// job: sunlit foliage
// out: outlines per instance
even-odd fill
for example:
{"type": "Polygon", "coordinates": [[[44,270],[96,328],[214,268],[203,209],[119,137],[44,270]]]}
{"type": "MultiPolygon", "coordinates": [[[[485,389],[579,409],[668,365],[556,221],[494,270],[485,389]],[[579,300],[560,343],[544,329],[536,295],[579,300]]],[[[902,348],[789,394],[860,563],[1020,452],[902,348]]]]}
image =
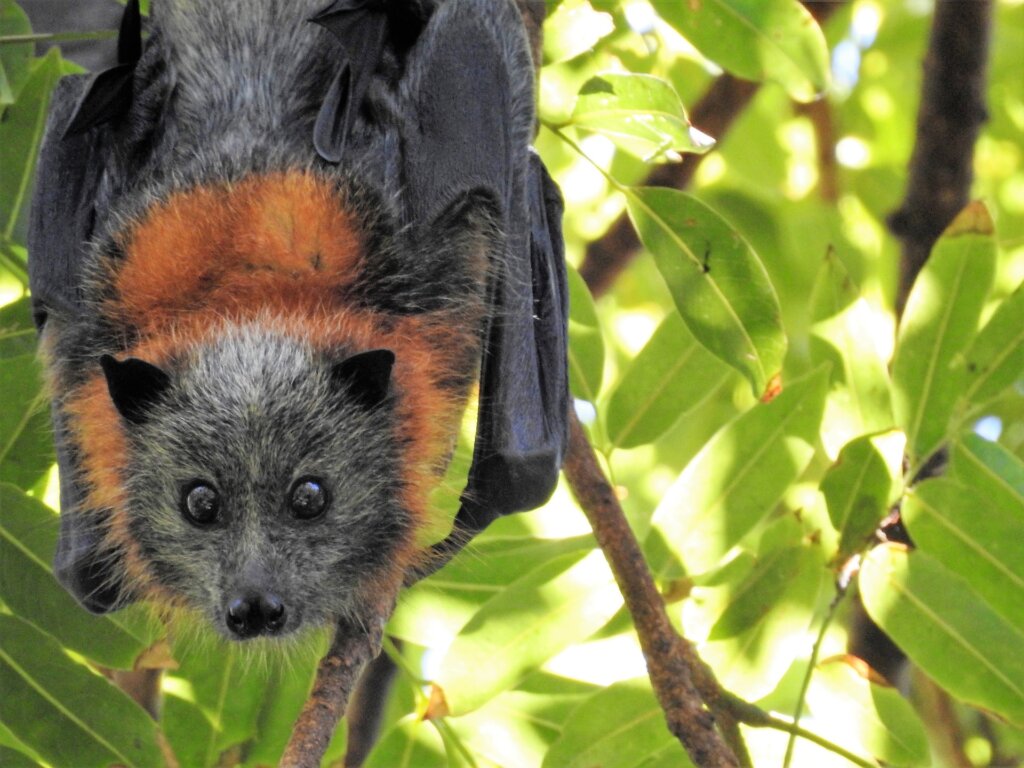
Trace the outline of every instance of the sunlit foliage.
{"type": "MultiPolygon", "coordinates": [[[[1024,483],[1024,252],[1024,3],[997,2],[987,101],[990,116],[976,147],[973,203],[937,244],[898,321],[894,307],[900,246],[884,223],[904,194],[931,11],[928,0],[856,0],[840,5],[820,28],[797,0],[552,0],[545,29],[536,146],[564,192],[571,296],[571,383],[577,410],[612,479],[675,622],[730,691],[800,724],[870,765],[945,765],[952,728],[963,759],[976,766],[1024,760],[1024,483]],[[620,217],[629,216],[644,247],[606,294],[594,299],[577,271],[589,247],[620,217]],[[727,134],[711,137],[685,115],[723,71],[763,82],[727,134]],[[894,680],[883,680],[846,652],[859,601],[910,659],[894,680]],[[678,162],[685,153],[706,155],[686,192],[645,186],[654,166],[678,162]],[[878,542],[874,531],[896,509],[914,546],[878,542]],[[949,460],[942,476],[915,483],[918,472],[938,455],[949,460]]],[[[58,526],[52,450],[26,291],[25,215],[43,116],[56,78],[75,69],[56,49],[36,57],[30,44],[0,40],[0,725],[0,765],[162,766],[170,749],[182,766],[275,764],[311,682],[316,648],[275,660],[173,636],[132,610],[108,618],[88,616],[56,585],[49,570],[58,526]],[[136,666],[166,667],[162,718],[156,724],[97,672],[136,666]]],[[[664,725],[623,600],[567,487],[540,511],[498,521],[445,569],[403,594],[385,648],[400,668],[372,766],[686,766],[688,758],[664,725]]],[[[841,766],[849,760],[800,738],[787,758],[787,733],[744,729],[754,766],[841,766]]],[[[0,38],[27,34],[29,24],[13,0],[0,0],[0,38]]],[[[339,731],[327,759],[340,760],[346,742],[339,731]]]]}

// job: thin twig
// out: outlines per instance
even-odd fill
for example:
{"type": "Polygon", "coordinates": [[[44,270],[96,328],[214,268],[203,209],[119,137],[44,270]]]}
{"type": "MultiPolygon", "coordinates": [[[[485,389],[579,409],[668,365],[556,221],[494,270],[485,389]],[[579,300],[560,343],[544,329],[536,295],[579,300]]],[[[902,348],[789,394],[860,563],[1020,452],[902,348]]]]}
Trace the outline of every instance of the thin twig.
{"type": "Polygon", "coordinates": [[[669,621],[664,603],[656,588],[638,543],[626,520],[615,494],[602,472],[582,427],[574,413],[570,411],[570,443],[564,471],[576,499],[588,518],[598,542],[608,561],[634,621],[655,693],[664,711],[669,730],[678,738],[696,765],[722,767],[739,766],[739,761],[716,729],[714,715],[703,706],[705,701],[714,706],[719,689],[710,673],[700,662],[690,644],[676,632],[669,621]],[[710,696],[703,696],[699,688],[706,688],[710,696]]]}
{"type": "MultiPolygon", "coordinates": [[[[793,725],[798,727],[800,722],[807,692],[820,652],[827,630],[836,615],[837,610],[847,590],[841,586],[831,602],[824,618],[812,650],[807,669],[802,681],[793,717],[793,725]]],[[[783,762],[783,768],[789,768],[795,748],[796,733],[791,731],[783,762]]]]}
{"type": "Polygon", "coordinates": [[[878,768],[878,763],[859,756],[819,735],[804,729],[793,723],[771,714],[728,693],[723,693],[723,705],[727,707],[739,721],[751,727],[760,728],[769,728],[796,735],[840,756],[852,763],[863,768],[878,768]]]}
{"type": "Polygon", "coordinates": [[[0,46],[30,43],[52,43],[87,40],[98,40],[115,38],[118,34],[118,30],[94,30],[92,31],[48,33],[35,33],[29,34],[0,36],[0,46]]]}

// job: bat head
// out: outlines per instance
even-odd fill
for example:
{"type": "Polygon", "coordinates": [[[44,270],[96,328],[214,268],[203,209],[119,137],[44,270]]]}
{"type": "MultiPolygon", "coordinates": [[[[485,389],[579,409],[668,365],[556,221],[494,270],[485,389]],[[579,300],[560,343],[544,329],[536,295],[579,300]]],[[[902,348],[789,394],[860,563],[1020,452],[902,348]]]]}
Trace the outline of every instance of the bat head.
{"type": "Polygon", "coordinates": [[[343,617],[354,617],[364,596],[411,534],[411,519],[400,503],[400,457],[395,438],[394,397],[390,377],[394,354],[385,349],[327,355],[288,335],[251,325],[233,327],[162,368],[138,359],[102,361],[111,397],[123,419],[129,445],[126,491],[130,535],[151,578],[205,616],[225,637],[241,640],[263,635],[285,635],[343,617]]]}

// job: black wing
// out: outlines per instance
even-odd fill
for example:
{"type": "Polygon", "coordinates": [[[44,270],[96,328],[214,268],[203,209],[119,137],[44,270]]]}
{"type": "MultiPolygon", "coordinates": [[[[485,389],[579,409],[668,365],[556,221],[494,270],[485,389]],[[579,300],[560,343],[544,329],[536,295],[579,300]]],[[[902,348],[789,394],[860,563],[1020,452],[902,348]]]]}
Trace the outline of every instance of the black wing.
{"type": "Polygon", "coordinates": [[[482,370],[478,432],[470,478],[457,519],[460,529],[477,532],[500,515],[536,508],[548,500],[556,484],[567,441],[568,390],[566,364],[567,324],[567,293],[561,225],[562,197],[537,156],[530,157],[528,247],[522,252],[512,254],[506,278],[498,288],[496,317],[490,330],[482,370]]]}
{"type": "MultiPolygon", "coordinates": [[[[108,167],[111,159],[112,137],[108,125],[126,112],[131,102],[131,76],[141,51],[140,24],[137,0],[130,1],[125,9],[118,45],[119,65],[93,76],[73,75],[60,80],[53,94],[46,128],[37,163],[35,186],[29,222],[29,274],[35,324],[45,338],[49,324],[67,327],[79,321],[83,313],[81,289],[84,254],[98,221],[103,220],[108,167]]],[[[115,608],[123,597],[113,576],[112,555],[102,550],[102,536],[95,523],[81,513],[85,493],[77,479],[78,462],[73,441],[67,432],[58,403],[53,408],[55,450],[60,474],[61,519],[54,569],[60,583],[88,609],[99,614],[115,608]]]]}
{"type": "MultiPolygon", "coordinates": [[[[72,76],[60,80],[52,98],[51,110],[37,165],[36,182],[29,227],[29,273],[35,323],[44,336],[50,323],[72,324],[78,321],[82,312],[80,289],[84,248],[92,236],[97,213],[95,208],[106,169],[108,142],[100,135],[76,134],[63,137],[91,83],[89,76],[72,76]]],[[[120,592],[109,583],[108,558],[100,553],[101,536],[81,513],[85,493],[76,480],[78,464],[72,441],[65,429],[58,405],[53,410],[55,448],[61,481],[60,490],[61,503],[60,532],[54,564],[56,578],[85,606],[93,612],[104,612],[116,606],[120,592]]]]}
{"type": "Polygon", "coordinates": [[[30,213],[28,240],[30,257],[28,265],[36,326],[41,330],[49,314],[53,312],[72,318],[80,313],[80,292],[83,249],[92,234],[95,217],[95,204],[105,172],[108,152],[105,142],[92,135],[72,135],[62,138],[90,84],[90,77],[83,75],[72,75],[60,80],[52,96],[48,122],[37,162],[35,190],[30,213]]]}
{"type": "Polygon", "coordinates": [[[533,67],[521,19],[513,3],[502,0],[450,0],[435,12],[408,61],[407,78],[414,124],[404,137],[405,200],[414,221],[430,220],[461,194],[470,190],[485,190],[500,205],[502,252],[494,286],[492,315],[482,366],[478,428],[469,480],[456,521],[456,533],[438,549],[443,556],[452,554],[468,537],[502,515],[543,505],[554,490],[567,441],[568,392],[566,362],[567,295],[561,227],[562,199],[538,157],[529,150],[534,124],[533,67]]]}

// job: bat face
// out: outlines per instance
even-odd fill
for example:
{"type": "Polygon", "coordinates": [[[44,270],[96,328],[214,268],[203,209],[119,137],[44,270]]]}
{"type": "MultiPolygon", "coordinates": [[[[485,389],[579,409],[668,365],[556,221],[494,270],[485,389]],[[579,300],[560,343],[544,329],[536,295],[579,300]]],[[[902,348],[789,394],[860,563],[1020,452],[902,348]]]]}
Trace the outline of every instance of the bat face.
{"type": "Polygon", "coordinates": [[[394,397],[389,393],[392,352],[380,349],[332,361],[294,338],[250,325],[233,327],[212,342],[191,350],[164,370],[140,361],[104,362],[110,394],[123,419],[127,438],[125,507],[128,529],[151,578],[187,605],[202,612],[220,633],[240,641],[261,635],[283,635],[356,612],[362,590],[386,568],[413,528],[400,504],[400,461],[391,429],[394,397]]]}

